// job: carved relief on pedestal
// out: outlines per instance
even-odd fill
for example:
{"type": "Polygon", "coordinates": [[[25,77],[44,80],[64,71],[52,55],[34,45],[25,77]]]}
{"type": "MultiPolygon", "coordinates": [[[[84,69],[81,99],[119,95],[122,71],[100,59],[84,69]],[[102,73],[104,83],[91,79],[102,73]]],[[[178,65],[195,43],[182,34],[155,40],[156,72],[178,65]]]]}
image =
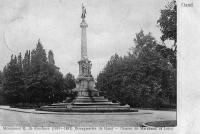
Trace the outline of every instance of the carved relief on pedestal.
{"type": "Polygon", "coordinates": [[[91,67],[92,63],[91,65],[90,61],[86,60],[82,60],[80,61],[79,62],[79,76],[91,77],[91,67]]]}

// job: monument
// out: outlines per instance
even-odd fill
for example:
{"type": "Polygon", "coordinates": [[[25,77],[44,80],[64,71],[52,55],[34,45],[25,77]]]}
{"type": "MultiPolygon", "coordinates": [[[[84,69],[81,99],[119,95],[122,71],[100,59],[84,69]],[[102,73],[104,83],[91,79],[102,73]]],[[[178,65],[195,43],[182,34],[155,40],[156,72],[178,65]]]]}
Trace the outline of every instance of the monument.
{"type": "Polygon", "coordinates": [[[82,4],[82,16],[81,14],[82,22],[80,23],[81,31],[81,60],[78,62],[79,66],[79,74],[76,80],[76,87],[73,91],[79,92],[78,93],[78,97],[81,96],[98,96],[98,92],[95,88],[94,90],[94,79],[92,75],[91,74],[91,66],[92,66],[91,62],[88,58],[87,53],[87,42],[86,29],[88,26],[85,20],[86,14],[86,10],[84,6],[82,4]]]}
{"type": "Polygon", "coordinates": [[[80,24],[81,30],[81,58],[79,62],[78,61],[79,67],[79,72],[78,76],[76,80],[76,88],[71,91],[77,92],[77,97],[70,103],[56,103],[49,106],[44,106],[39,109],[44,110],[50,111],[65,112],[111,112],[128,111],[126,112],[133,111],[138,111],[136,110],[131,110],[129,105],[122,106],[118,103],[113,103],[107,99],[100,95],[98,90],[94,88],[95,84],[94,79],[91,73],[91,69],[92,65],[91,62],[88,57],[87,52],[87,42],[86,29],[88,26],[85,19],[86,17],[86,10],[84,6],[82,4],[82,14],[81,16],[82,20],[80,24]]]}

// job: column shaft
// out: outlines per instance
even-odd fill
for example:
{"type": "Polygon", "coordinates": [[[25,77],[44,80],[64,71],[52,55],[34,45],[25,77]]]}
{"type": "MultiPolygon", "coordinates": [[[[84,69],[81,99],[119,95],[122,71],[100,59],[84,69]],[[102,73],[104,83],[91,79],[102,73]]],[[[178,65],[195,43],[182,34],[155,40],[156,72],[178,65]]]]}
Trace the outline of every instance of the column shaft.
{"type": "Polygon", "coordinates": [[[81,57],[82,61],[83,59],[87,59],[87,38],[86,31],[86,27],[82,27],[81,40],[81,57]]]}

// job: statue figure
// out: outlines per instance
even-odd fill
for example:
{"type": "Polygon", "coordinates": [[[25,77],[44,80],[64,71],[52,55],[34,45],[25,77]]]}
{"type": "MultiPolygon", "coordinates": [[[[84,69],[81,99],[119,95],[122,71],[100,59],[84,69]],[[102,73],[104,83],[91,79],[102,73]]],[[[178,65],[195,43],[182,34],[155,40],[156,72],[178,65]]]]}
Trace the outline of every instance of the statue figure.
{"type": "Polygon", "coordinates": [[[84,65],[83,63],[81,68],[82,72],[82,75],[85,76],[90,76],[91,74],[91,64],[84,63],[84,65]]]}
{"type": "Polygon", "coordinates": [[[83,76],[86,76],[87,74],[87,65],[86,64],[82,64],[82,72],[83,76]]]}
{"type": "Polygon", "coordinates": [[[81,18],[84,19],[85,19],[86,14],[86,10],[82,2],[82,13],[81,18]]]}

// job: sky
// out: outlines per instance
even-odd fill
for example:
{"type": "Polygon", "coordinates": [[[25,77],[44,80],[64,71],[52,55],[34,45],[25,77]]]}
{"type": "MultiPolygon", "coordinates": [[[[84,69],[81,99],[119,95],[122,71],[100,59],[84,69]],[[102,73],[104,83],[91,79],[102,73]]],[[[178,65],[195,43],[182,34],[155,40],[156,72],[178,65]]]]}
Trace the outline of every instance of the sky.
{"type": "Polygon", "coordinates": [[[81,42],[81,30],[80,26],[81,18],[81,5],[83,2],[87,10],[86,21],[88,23],[87,34],[87,45],[89,58],[92,62],[92,73],[95,78],[98,74],[103,69],[110,57],[116,53],[122,56],[127,54],[131,47],[135,45],[133,41],[136,33],[143,29],[145,33],[151,32],[159,43],[161,34],[161,33],[156,23],[160,15],[160,10],[164,8],[168,0],[0,0],[0,60],[1,58],[0,67],[0,71],[9,62],[11,54],[17,54],[21,51],[23,56],[26,50],[31,50],[35,48],[39,38],[47,52],[52,49],[54,53],[55,63],[59,67],[61,72],[65,75],[69,72],[76,76],[78,75],[78,61],[80,60],[81,42]]]}

